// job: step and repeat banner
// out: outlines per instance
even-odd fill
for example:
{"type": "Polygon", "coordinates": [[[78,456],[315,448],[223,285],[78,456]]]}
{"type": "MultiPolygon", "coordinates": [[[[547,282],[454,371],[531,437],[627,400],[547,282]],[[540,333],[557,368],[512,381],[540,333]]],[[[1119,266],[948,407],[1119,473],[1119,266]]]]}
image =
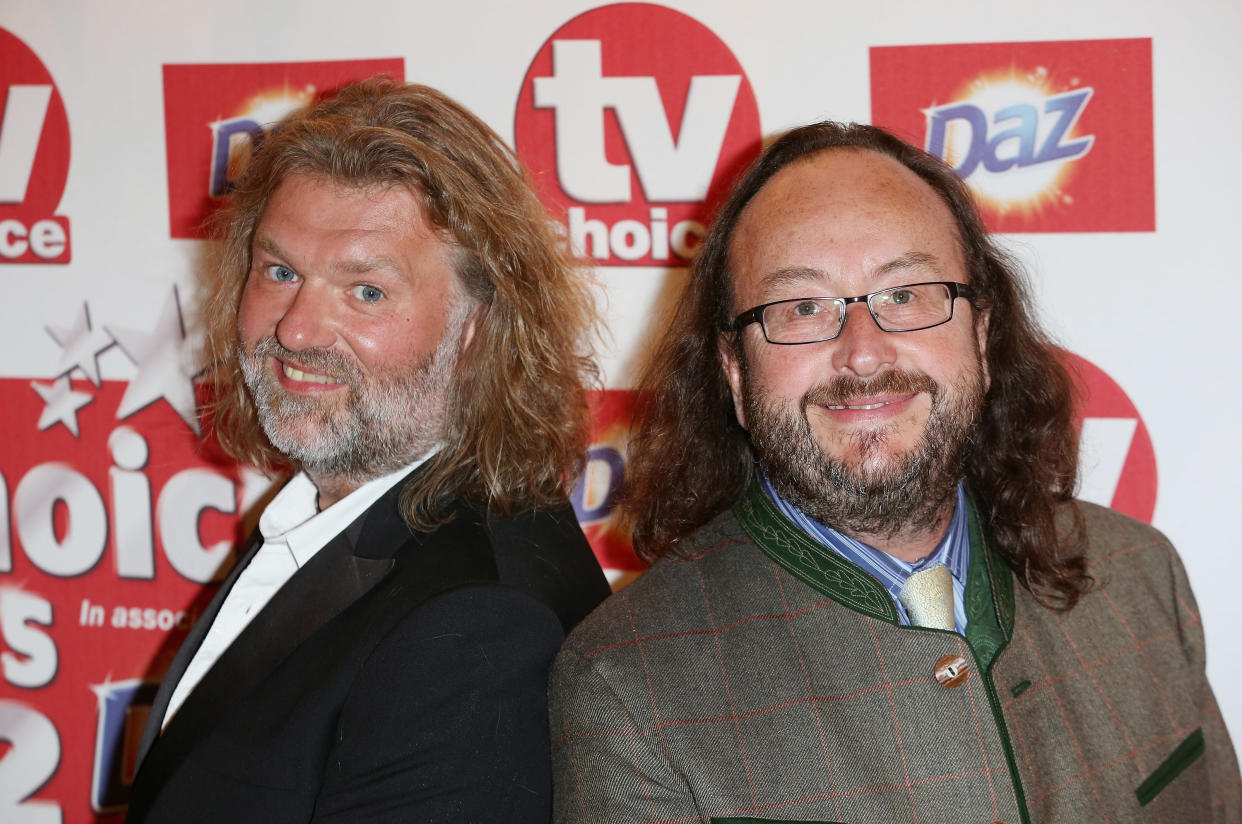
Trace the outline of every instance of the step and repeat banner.
{"type": "Polygon", "coordinates": [[[0,7],[0,676],[0,822],[117,821],[125,808],[139,730],[168,660],[209,599],[272,481],[231,462],[201,428],[196,383],[197,307],[210,257],[202,227],[271,123],[324,90],[379,73],[436,86],[473,109],[514,145],[534,174],[538,192],[596,278],[609,329],[599,351],[606,387],[595,398],[595,440],[572,495],[580,521],[617,586],[642,569],[611,517],[624,472],[632,386],[648,347],[683,283],[717,194],[772,135],[821,118],[873,122],[947,159],[977,192],[989,225],[1028,270],[1039,312],[1083,378],[1081,496],[1153,523],[1170,536],[1185,558],[1207,631],[1209,671],[1229,727],[1242,734],[1242,604],[1233,572],[1239,562],[1242,441],[1234,425],[1242,398],[1235,373],[1238,229],[1242,168],[1235,161],[1242,10],[1227,1],[1149,9],[1114,0],[982,8],[971,0],[860,5],[832,0],[505,3],[464,0],[452,3],[215,1],[164,3],[10,0],[0,7]]]}

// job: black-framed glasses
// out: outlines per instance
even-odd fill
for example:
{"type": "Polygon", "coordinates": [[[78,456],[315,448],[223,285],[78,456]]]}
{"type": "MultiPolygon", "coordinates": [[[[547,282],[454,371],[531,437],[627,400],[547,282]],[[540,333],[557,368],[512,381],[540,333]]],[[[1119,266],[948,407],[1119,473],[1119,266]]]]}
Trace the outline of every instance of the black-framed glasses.
{"type": "Polygon", "coordinates": [[[955,282],[925,282],[897,286],[855,297],[807,297],[770,302],[749,309],[737,316],[725,331],[740,331],[752,323],[760,323],[767,342],[782,345],[805,344],[832,340],[839,336],[847,319],[847,306],[853,303],[864,302],[878,327],[885,332],[902,332],[922,330],[946,323],[952,319],[955,300],[959,297],[973,300],[976,292],[969,285],[955,282]]]}

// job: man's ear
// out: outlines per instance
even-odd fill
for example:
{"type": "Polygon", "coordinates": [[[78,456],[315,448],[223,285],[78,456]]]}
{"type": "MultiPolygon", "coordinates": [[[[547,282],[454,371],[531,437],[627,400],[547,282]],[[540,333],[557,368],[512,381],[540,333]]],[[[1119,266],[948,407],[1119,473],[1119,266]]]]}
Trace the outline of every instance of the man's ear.
{"type": "Polygon", "coordinates": [[[729,384],[734,406],[736,418],[744,430],[748,427],[745,416],[742,371],[740,356],[734,345],[740,347],[744,344],[740,336],[735,333],[721,333],[717,339],[717,352],[722,370],[729,384]]]}
{"type": "Polygon", "coordinates": [[[488,307],[480,303],[473,307],[470,311],[463,326],[459,338],[459,353],[463,353],[468,349],[474,338],[478,327],[488,307]]]}

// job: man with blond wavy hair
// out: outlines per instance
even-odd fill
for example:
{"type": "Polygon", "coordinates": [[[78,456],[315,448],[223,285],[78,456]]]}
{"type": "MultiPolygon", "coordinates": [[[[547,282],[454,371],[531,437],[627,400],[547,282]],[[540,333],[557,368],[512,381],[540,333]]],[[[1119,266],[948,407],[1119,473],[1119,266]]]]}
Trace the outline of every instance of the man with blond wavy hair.
{"type": "Polygon", "coordinates": [[[607,594],[607,585],[566,501],[565,488],[587,444],[585,387],[596,379],[586,344],[595,322],[587,288],[576,274],[513,153],[475,116],[433,89],[375,79],[351,86],[278,124],[253,157],[222,219],[223,254],[218,281],[204,311],[220,391],[211,414],[220,441],[235,457],[268,470],[293,469],[293,476],[268,506],[238,563],[176,657],[158,694],[142,740],[128,819],[132,821],[547,821],[551,805],[545,689],[547,668],[568,630],[607,594]]]}

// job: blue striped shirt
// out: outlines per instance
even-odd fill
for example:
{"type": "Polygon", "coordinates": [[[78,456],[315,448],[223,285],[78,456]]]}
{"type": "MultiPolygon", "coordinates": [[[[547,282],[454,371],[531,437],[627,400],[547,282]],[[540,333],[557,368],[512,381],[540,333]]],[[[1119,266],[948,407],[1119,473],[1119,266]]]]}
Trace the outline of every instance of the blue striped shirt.
{"type": "Polygon", "coordinates": [[[877,579],[892,596],[903,625],[910,625],[910,619],[898,596],[907,578],[914,572],[935,564],[945,564],[952,574],[954,595],[954,617],[957,631],[964,635],[967,622],[964,605],[964,591],[970,555],[970,547],[964,490],[961,484],[957,486],[954,514],[944,537],[933,552],[916,563],[910,564],[811,519],[791,503],[783,499],[770,483],[765,475],[761,477],[765,492],[785,517],[813,538],[877,579]]]}

